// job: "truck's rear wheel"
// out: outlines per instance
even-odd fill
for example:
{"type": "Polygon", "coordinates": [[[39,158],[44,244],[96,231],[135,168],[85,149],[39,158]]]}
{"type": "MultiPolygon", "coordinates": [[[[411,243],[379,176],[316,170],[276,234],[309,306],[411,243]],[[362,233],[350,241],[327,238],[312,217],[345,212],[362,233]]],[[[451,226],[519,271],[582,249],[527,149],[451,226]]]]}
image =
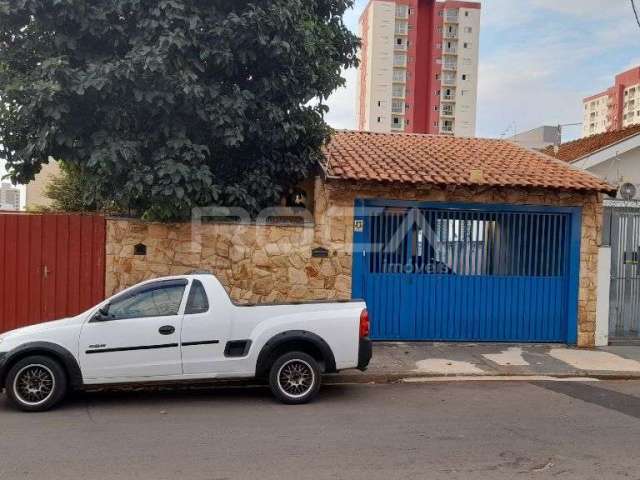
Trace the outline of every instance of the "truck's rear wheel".
{"type": "Polygon", "coordinates": [[[35,412],[46,411],[58,404],[63,398],[67,390],[67,380],[65,371],[57,361],[45,356],[31,356],[20,360],[13,365],[7,374],[5,386],[6,393],[11,403],[21,410],[29,412],[35,412]]]}
{"type": "Polygon", "coordinates": [[[321,382],[321,375],[320,368],[317,361],[308,354],[301,352],[291,352],[283,355],[274,362],[270,370],[269,379],[270,387],[273,394],[282,402],[288,404],[303,404],[312,400],[317,394],[320,388],[321,382]]]}

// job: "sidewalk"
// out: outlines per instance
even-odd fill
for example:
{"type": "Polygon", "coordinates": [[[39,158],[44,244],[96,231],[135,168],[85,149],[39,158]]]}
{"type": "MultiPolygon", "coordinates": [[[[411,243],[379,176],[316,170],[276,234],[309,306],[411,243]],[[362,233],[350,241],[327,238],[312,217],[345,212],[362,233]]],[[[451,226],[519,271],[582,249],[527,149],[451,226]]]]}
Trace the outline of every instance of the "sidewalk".
{"type": "Polygon", "coordinates": [[[368,370],[363,373],[356,371],[345,371],[327,378],[328,382],[343,383],[386,383],[414,379],[434,379],[452,377],[478,379],[490,377],[531,377],[615,379],[640,379],[640,346],[613,346],[589,350],[572,348],[564,345],[430,343],[381,343],[374,343],[373,357],[368,370]]]}

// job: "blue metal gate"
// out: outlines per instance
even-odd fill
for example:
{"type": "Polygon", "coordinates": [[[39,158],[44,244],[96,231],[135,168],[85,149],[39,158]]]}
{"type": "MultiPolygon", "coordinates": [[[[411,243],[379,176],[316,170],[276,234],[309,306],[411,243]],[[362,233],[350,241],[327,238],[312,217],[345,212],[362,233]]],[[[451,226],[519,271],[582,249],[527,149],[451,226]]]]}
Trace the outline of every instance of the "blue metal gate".
{"type": "Polygon", "coordinates": [[[399,202],[357,201],[356,208],[353,296],[367,301],[372,323],[372,338],[394,340],[556,342],[576,343],[577,333],[577,306],[580,240],[580,208],[425,204],[399,202]]]}

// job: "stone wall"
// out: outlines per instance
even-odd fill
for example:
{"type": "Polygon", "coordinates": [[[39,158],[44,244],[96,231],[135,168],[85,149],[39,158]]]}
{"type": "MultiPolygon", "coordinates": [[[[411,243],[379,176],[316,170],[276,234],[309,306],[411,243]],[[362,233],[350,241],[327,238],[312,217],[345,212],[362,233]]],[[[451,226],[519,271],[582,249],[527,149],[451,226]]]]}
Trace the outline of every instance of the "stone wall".
{"type": "Polygon", "coordinates": [[[314,226],[204,224],[199,226],[186,224],[158,224],[127,220],[109,219],[107,226],[107,296],[149,277],[184,273],[195,269],[213,271],[220,279],[234,300],[248,303],[310,299],[345,299],[351,297],[352,240],[353,236],[354,202],[356,198],[384,198],[405,200],[480,203],[502,203],[583,207],[582,245],[579,302],[579,346],[594,345],[597,292],[597,259],[601,234],[602,198],[597,194],[477,188],[427,189],[384,186],[355,185],[339,182],[326,183],[317,178],[314,186],[314,226]],[[312,258],[311,250],[317,246],[328,249],[329,258],[312,258]],[[139,243],[147,245],[147,256],[133,256],[134,246],[139,243]]]}
{"type": "Polygon", "coordinates": [[[195,270],[207,270],[215,273],[235,301],[250,303],[308,299],[346,299],[350,297],[351,277],[351,257],[341,254],[332,255],[328,258],[310,258],[314,245],[314,227],[268,226],[216,224],[197,226],[186,224],[153,224],[124,220],[109,220],[107,224],[107,296],[147,278],[185,273],[195,270]],[[147,246],[147,256],[133,256],[134,246],[140,242],[147,246]]]}

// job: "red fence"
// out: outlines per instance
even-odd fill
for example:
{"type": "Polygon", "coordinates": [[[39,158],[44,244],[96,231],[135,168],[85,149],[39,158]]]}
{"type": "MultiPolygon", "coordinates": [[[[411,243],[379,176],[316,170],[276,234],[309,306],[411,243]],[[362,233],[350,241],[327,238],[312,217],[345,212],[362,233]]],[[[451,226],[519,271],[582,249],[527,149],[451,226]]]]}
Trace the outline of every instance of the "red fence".
{"type": "Polygon", "coordinates": [[[104,298],[106,225],[104,217],[87,215],[0,213],[0,333],[23,326],[75,315],[89,308],[104,298]]]}

